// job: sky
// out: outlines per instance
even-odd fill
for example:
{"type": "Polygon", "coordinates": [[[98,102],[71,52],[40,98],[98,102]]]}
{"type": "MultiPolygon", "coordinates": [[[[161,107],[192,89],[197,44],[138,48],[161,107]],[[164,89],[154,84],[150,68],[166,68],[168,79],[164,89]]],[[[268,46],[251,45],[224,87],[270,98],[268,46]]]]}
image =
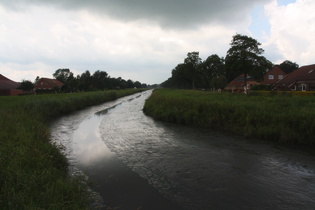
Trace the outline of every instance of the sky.
{"type": "Polygon", "coordinates": [[[225,57],[233,36],[238,33],[252,37],[261,43],[261,47],[265,50],[264,56],[275,64],[279,64],[286,60],[294,61],[301,66],[315,64],[315,12],[315,0],[193,0],[95,0],[0,0],[0,74],[18,82],[25,80],[34,81],[37,76],[52,78],[52,74],[59,68],[69,68],[75,75],[79,75],[88,70],[92,73],[98,70],[105,71],[112,77],[120,77],[149,84],[158,84],[168,79],[176,65],[183,62],[189,52],[197,51],[203,60],[213,54],[225,57]]]}

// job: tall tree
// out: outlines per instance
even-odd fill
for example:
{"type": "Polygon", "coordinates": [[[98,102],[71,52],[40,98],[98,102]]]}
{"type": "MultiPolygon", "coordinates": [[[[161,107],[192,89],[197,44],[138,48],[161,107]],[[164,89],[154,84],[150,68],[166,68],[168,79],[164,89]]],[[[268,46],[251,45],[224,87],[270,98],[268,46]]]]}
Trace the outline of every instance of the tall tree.
{"type": "Polygon", "coordinates": [[[96,89],[103,90],[106,88],[108,81],[108,76],[107,72],[98,70],[95,72],[94,73],[92,77],[93,77],[93,85],[94,85],[96,89]]]}
{"type": "Polygon", "coordinates": [[[198,73],[198,67],[201,63],[202,61],[200,57],[199,56],[199,52],[190,52],[187,54],[187,58],[183,61],[185,62],[183,63],[187,65],[186,76],[191,79],[192,88],[195,89],[195,83],[198,78],[199,74],[198,73]]]}
{"type": "Polygon", "coordinates": [[[258,46],[262,45],[256,40],[252,38],[245,35],[237,34],[233,36],[233,38],[230,44],[231,46],[227,53],[225,60],[226,64],[227,76],[228,81],[232,80],[240,74],[244,73],[244,77],[245,87],[247,84],[247,76],[251,76],[253,78],[258,81],[262,80],[264,75],[266,71],[272,67],[272,63],[265,58],[262,54],[265,53],[263,49],[258,46]]]}
{"type": "Polygon", "coordinates": [[[192,81],[189,74],[187,72],[189,71],[187,65],[182,63],[183,64],[178,64],[172,71],[172,79],[170,80],[172,83],[171,85],[175,88],[182,88],[186,89],[187,88],[191,88],[192,81]]]}
{"type": "Polygon", "coordinates": [[[280,64],[279,67],[287,74],[288,74],[293,71],[297,69],[298,67],[299,69],[299,65],[294,62],[294,64],[292,61],[286,60],[280,64]]]}
{"type": "Polygon", "coordinates": [[[83,73],[82,73],[79,79],[80,79],[80,84],[79,86],[81,90],[85,90],[85,91],[90,89],[92,84],[92,81],[91,74],[89,70],[87,70],[83,73]]]}
{"type": "Polygon", "coordinates": [[[58,69],[58,71],[57,69],[53,75],[53,77],[63,83],[67,83],[65,82],[69,79],[68,78],[72,76],[73,78],[73,73],[69,70],[71,69],[58,69]]]}
{"type": "Polygon", "coordinates": [[[206,60],[202,62],[201,66],[201,70],[200,70],[203,87],[204,88],[213,88],[215,89],[222,88],[226,85],[225,78],[225,71],[224,58],[220,58],[217,54],[212,54],[214,55],[209,56],[206,60]]]}

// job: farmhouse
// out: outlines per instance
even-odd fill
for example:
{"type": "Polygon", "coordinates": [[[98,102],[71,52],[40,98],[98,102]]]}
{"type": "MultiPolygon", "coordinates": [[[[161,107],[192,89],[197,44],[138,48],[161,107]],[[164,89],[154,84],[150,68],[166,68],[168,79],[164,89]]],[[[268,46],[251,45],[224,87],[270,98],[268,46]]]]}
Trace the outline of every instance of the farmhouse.
{"type": "Polygon", "coordinates": [[[49,90],[47,91],[56,90],[60,90],[61,88],[64,84],[61,82],[55,79],[43,78],[39,78],[41,79],[37,80],[34,86],[34,87],[36,91],[39,90],[49,90]]]}
{"type": "Polygon", "coordinates": [[[1,74],[0,75],[0,96],[11,96],[18,95],[23,93],[23,91],[17,88],[21,85],[19,84],[21,83],[15,82],[9,79],[1,74]]]}
{"type": "Polygon", "coordinates": [[[278,81],[276,85],[275,84],[275,89],[278,90],[289,91],[287,90],[296,91],[314,91],[315,89],[315,64],[312,64],[314,65],[303,66],[285,76],[282,80],[278,81]]]}

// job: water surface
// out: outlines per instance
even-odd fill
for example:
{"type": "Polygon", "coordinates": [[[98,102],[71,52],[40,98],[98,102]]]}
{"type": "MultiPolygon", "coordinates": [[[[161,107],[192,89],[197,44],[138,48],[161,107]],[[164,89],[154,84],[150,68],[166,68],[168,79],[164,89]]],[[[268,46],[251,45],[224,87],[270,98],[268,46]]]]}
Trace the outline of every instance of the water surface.
{"type": "Polygon", "coordinates": [[[97,191],[104,201],[105,205],[122,209],[269,209],[315,209],[315,159],[313,155],[302,151],[256,140],[250,140],[213,131],[190,128],[168,123],[158,122],[143,114],[142,109],[146,98],[150,95],[150,91],[127,97],[82,111],[65,117],[56,122],[52,130],[53,138],[64,145],[66,153],[74,168],[87,176],[93,184],[93,189],[97,191]]]}

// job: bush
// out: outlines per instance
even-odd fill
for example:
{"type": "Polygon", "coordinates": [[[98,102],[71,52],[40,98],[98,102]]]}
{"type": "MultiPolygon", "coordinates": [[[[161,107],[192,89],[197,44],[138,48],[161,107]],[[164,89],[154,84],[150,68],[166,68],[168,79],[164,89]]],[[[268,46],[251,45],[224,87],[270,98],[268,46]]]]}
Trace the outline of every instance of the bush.
{"type": "Polygon", "coordinates": [[[251,88],[251,90],[263,90],[270,91],[271,90],[271,86],[269,85],[257,84],[259,85],[253,85],[251,88]]]}

